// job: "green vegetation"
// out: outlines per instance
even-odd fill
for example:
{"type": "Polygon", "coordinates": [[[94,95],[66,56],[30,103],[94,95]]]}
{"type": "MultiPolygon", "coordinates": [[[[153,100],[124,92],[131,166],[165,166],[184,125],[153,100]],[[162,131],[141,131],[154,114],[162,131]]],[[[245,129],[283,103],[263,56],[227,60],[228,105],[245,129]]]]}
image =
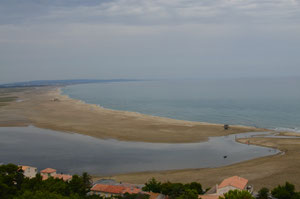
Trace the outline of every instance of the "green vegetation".
{"type": "Polygon", "coordinates": [[[286,183],[286,184],[282,186],[280,185],[275,188],[271,191],[272,196],[278,199],[300,199],[300,192],[295,192],[295,188],[294,185],[287,182],[286,183]]]}
{"type": "Polygon", "coordinates": [[[117,199],[149,199],[150,196],[145,194],[133,194],[125,193],[124,196],[118,196],[117,199]]]}
{"type": "Polygon", "coordinates": [[[264,187],[265,188],[261,188],[258,192],[258,194],[257,199],[268,199],[269,193],[269,189],[264,187]]]}
{"type": "MultiPolygon", "coordinates": [[[[90,189],[92,186],[91,178],[87,173],[83,173],[81,176],[77,175],[73,175],[72,179],[68,182],[66,182],[61,179],[55,179],[51,177],[46,180],[42,180],[42,176],[38,174],[33,178],[31,179],[24,177],[23,172],[19,167],[13,164],[0,165],[0,198],[7,199],[87,199],[109,199],[96,195],[89,195],[90,189]]],[[[204,194],[201,184],[194,182],[188,184],[165,182],[167,183],[162,183],[153,178],[148,181],[143,189],[145,191],[164,194],[169,196],[168,199],[198,199],[198,195],[204,194]]],[[[300,199],[300,192],[296,192],[293,184],[286,182],[285,185],[279,185],[270,192],[267,188],[260,189],[256,198],[257,199],[267,199],[271,197],[278,199],[300,199]]],[[[219,199],[255,199],[248,191],[231,190],[219,199]]],[[[129,194],[127,193],[122,196],[116,196],[115,199],[149,199],[149,195],[141,194],[129,194]]]]}
{"type": "Polygon", "coordinates": [[[157,193],[161,193],[165,195],[168,195],[170,199],[197,199],[199,194],[203,194],[204,192],[202,189],[202,185],[196,182],[193,182],[189,184],[175,183],[168,182],[164,183],[162,183],[155,180],[157,179],[152,178],[152,179],[148,181],[143,189],[143,191],[145,191],[157,193]]]}
{"type": "MultiPolygon", "coordinates": [[[[46,180],[42,180],[42,176],[37,173],[36,177],[31,179],[24,177],[23,172],[19,167],[13,164],[9,164],[5,165],[0,165],[0,198],[3,199],[105,199],[101,197],[96,195],[89,195],[88,193],[92,185],[91,178],[87,173],[83,173],[81,176],[77,175],[73,175],[72,180],[68,182],[66,182],[61,179],[55,179],[51,177],[46,180]]],[[[147,199],[146,197],[142,197],[139,195],[131,194],[125,194],[125,197],[118,197],[121,199],[147,199]]]]}
{"type": "Polygon", "coordinates": [[[244,191],[243,189],[243,191],[235,190],[231,190],[223,195],[225,196],[223,197],[219,197],[219,199],[255,199],[248,191],[244,191]]]}

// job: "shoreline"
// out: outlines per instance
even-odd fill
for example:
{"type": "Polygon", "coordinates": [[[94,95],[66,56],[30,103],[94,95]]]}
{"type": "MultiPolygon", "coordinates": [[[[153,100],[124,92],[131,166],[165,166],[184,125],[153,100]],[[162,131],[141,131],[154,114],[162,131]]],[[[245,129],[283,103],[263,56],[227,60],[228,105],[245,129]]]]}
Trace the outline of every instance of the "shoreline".
{"type": "Polygon", "coordinates": [[[94,137],[105,139],[111,138],[123,141],[134,141],[160,143],[192,143],[206,141],[208,137],[223,136],[227,135],[247,132],[270,131],[272,130],[236,125],[230,125],[230,130],[224,130],[223,124],[214,124],[210,123],[179,120],[163,117],[142,114],[135,112],[114,110],[105,108],[95,104],[89,104],[83,101],[71,98],[63,94],[60,87],[44,87],[40,88],[30,88],[23,91],[14,93],[19,98],[18,102],[12,102],[8,105],[0,109],[3,118],[0,117],[0,126],[20,126],[33,125],[37,127],[65,132],[71,132],[88,135],[94,137]]]}
{"type": "Polygon", "coordinates": [[[200,183],[205,187],[212,187],[220,181],[225,178],[237,175],[249,179],[250,184],[254,185],[254,190],[257,191],[261,188],[265,187],[270,188],[277,186],[279,184],[283,184],[286,182],[294,183],[296,190],[300,190],[300,181],[299,183],[300,173],[297,169],[300,165],[300,158],[298,154],[300,149],[300,144],[298,140],[294,138],[279,138],[257,137],[253,137],[249,138],[240,138],[236,141],[245,145],[249,140],[251,145],[267,147],[280,150],[280,152],[276,154],[236,163],[230,165],[212,168],[197,168],[173,170],[155,171],[151,171],[127,173],[109,176],[93,176],[94,181],[103,178],[113,179],[117,181],[125,181],[131,183],[144,183],[154,177],[159,181],[165,182],[169,181],[172,182],[189,183],[195,181],[200,183]]]}
{"type": "MultiPolygon", "coordinates": [[[[182,120],[168,117],[160,116],[155,116],[150,114],[146,114],[135,111],[117,110],[118,109],[107,108],[102,106],[98,104],[94,104],[88,103],[83,100],[78,99],[70,97],[69,95],[63,93],[62,88],[66,86],[61,86],[63,87],[56,87],[58,93],[59,92],[60,97],[61,96],[63,96],[71,100],[79,101],[81,103],[88,105],[96,106],[98,108],[111,111],[122,112],[131,115],[138,115],[156,118],[159,119],[163,119],[174,120],[178,122],[191,123],[209,125],[220,125],[223,127],[224,124],[218,123],[203,122],[199,121],[182,120]]],[[[253,126],[248,126],[244,125],[232,124],[234,125],[230,125],[230,127],[234,127],[247,128],[260,129],[264,131],[277,131],[273,129],[261,128],[253,126]]]]}
{"type": "MultiPolygon", "coordinates": [[[[240,126],[231,126],[232,129],[225,131],[223,125],[197,122],[192,122],[152,116],[131,112],[112,110],[83,102],[61,94],[58,87],[44,87],[42,88],[27,88],[15,92],[11,91],[9,95],[16,96],[18,100],[8,103],[4,106],[0,106],[0,126],[4,126],[8,127],[33,125],[40,128],[44,128],[68,133],[72,132],[103,139],[115,139],[123,141],[132,141],[158,143],[189,143],[205,141],[208,137],[223,136],[231,134],[242,133],[246,132],[271,131],[271,130],[240,126]],[[57,97],[58,101],[53,100],[57,97]]],[[[273,187],[288,181],[295,184],[297,190],[300,190],[300,173],[297,169],[300,165],[300,143],[297,139],[287,138],[289,139],[260,137],[253,137],[249,138],[242,138],[237,141],[246,143],[250,140],[251,144],[267,147],[276,148],[284,152],[284,155],[278,154],[246,161],[226,166],[214,168],[192,169],[131,173],[116,175],[107,177],[122,181],[137,183],[144,183],[153,177],[161,181],[183,182],[182,183],[195,181],[200,183],[205,187],[211,187],[223,179],[235,175],[247,178],[257,191],[260,187],[273,187]]],[[[287,132],[280,132],[279,135],[295,135],[295,133],[287,132]]]]}

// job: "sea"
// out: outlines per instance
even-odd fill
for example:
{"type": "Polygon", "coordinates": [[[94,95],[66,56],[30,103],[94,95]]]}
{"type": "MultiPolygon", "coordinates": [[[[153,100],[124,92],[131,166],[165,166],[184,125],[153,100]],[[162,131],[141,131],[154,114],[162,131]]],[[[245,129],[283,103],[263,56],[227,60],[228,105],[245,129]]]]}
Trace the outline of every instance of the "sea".
{"type": "Polygon", "coordinates": [[[62,93],[72,98],[81,100],[90,104],[96,104],[102,107],[117,110],[129,111],[152,115],[184,120],[235,125],[253,126],[262,128],[300,132],[300,77],[285,78],[243,78],[221,79],[203,79],[149,80],[116,82],[85,84],[72,85],[62,88],[62,93]]]}

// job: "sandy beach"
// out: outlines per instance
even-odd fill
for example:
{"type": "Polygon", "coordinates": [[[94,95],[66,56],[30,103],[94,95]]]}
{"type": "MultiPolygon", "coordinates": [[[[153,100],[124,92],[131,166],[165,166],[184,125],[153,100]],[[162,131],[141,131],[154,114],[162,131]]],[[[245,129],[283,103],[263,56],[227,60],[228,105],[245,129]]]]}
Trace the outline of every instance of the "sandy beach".
{"type": "Polygon", "coordinates": [[[300,150],[300,140],[298,139],[264,138],[256,137],[255,138],[245,139],[241,139],[238,141],[245,143],[249,141],[252,144],[280,149],[283,152],[277,155],[260,158],[222,167],[216,168],[192,169],[188,169],[172,171],[146,172],[118,175],[109,177],[119,181],[123,181],[135,183],[143,183],[153,177],[161,181],[182,182],[184,183],[194,181],[200,182],[206,187],[211,187],[220,182],[225,178],[236,175],[249,179],[249,183],[253,185],[255,190],[258,190],[263,187],[272,188],[287,181],[291,183],[295,184],[297,190],[300,190],[300,174],[299,170],[300,162],[300,158],[299,154],[300,150]]]}
{"type": "MultiPolygon", "coordinates": [[[[102,108],[98,106],[89,104],[61,95],[59,88],[51,87],[41,87],[43,88],[9,89],[0,89],[1,97],[5,96],[14,97],[0,105],[0,126],[20,126],[33,125],[38,127],[66,132],[74,132],[104,139],[110,138],[127,141],[158,142],[172,143],[193,142],[205,141],[211,136],[222,136],[230,134],[254,131],[262,131],[266,130],[252,127],[236,126],[231,126],[230,130],[224,130],[223,125],[184,121],[152,116],[131,112],[119,111],[102,108]]],[[[284,152],[277,155],[260,158],[240,163],[218,168],[192,169],[169,171],[148,172],[125,174],[109,177],[120,181],[136,183],[144,183],[149,179],[154,177],[161,181],[184,182],[196,181],[202,183],[205,188],[210,187],[218,183],[223,179],[230,176],[237,175],[247,178],[256,190],[262,187],[273,187],[288,181],[296,185],[297,190],[300,190],[300,173],[298,169],[300,165],[300,141],[297,139],[287,139],[255,137],[256,138],[243,139],[237,140],[246,144],[249,140],[251,144],[276,148],[284,152]]],[[[281,133],[280,135],[296,135],[291,133],[281,133]]]]}
{"type": "MultiPolygon", "coordinates": [[[[0,108],[0,126],[16,126],[33,125],[37,127],[66,132],[73,132],[87,135],[99,138],[108,139],[106,138],[128,141],[157,142],[166,143],[181,143],[205,141],[211,136],[222,136],[230,134],[247,132],[252,131],[261,131],[265,130],[252,127],[238,126],[230,126],[230,130],[224,130],[223,124],[215,124],[196,122],[185,121],[147,115],[131,112],[121,111],[106,109],[96,105],[91,104],[87,104],[79,100],[69,98],[68,96],[62,95],[59,88],[51,87],[41,87],[39,88],[30,88],[14,91],[12,88],[9,95],[17,97],[17,101],[12,101],[0,108]]],[[[3,89],[2,93],[6,93],[3,89]]]]}

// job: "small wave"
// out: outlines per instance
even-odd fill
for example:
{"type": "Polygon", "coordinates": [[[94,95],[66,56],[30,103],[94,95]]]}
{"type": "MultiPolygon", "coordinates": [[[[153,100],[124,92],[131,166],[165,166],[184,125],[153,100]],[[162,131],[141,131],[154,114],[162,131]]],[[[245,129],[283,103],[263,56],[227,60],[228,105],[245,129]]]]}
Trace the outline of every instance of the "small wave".
{"type": "Polygon", "coordinates": [[[273,129],[276,131],[280,131],[283,132],[281,131],[293,132],[300,133],[300,128],[286,128],[281,127],[273,129]]]}

